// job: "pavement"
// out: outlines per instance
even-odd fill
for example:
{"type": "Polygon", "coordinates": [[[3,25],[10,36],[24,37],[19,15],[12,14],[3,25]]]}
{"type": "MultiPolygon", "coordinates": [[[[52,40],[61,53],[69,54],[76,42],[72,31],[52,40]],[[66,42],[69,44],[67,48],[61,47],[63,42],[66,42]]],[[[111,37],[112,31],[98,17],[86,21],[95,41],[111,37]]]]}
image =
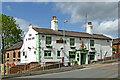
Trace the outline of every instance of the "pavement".
{"type": "MultiPolygon", "coordinates": [[[[65,72],[62,72],[62,71],[58,73],[58,72],[56,73],[51,71],[49,74],[44,74],[40,75],[42,74],[38,75],[40,74],[36,75],[25,76],[13,78],[9,79],[10,80],[23,80],[30,79],[39,78],[37,79],[42,78],[42,79],[46,78],[44,79],[49,78],[47,79],[52,78],[58,78],[56,79],[60,78],[58,79],[65,78],[95,78],[93,79],[98,78],[96,79],[101,78],[106,78],[101,80],[105,80],[107,78],[113,78],[113,80],[116,80],[118,77],[118,69],[119,71],[118,65],[120,65],[120,63],[118,62],[114,62],[116,63],[102,64],[87,65],[85,65],[83,66],[87,68],[85,68],[75,69],[75,68],[67,71],[67,70],[65,69],[69,69],[71,68],[66,68],[60,69],[63,70],[63,69],[66,70],[65,72]]],[[[5,80],[9,80],[7,79],[5,79],[5,80]]]]}
{"type": "Polygon", "coordinates": [[[115,64],[102,64],[104,65],[99,64],[93,65],[86,68],[74,70],[70,71],[57,73],[50,74],[38,75],[34,76],[20,77],[23,78],[118,78],[118,64],[117,63],[115,64]]]}
{"type": "Polygon", "coordinates": [[[24,73],[14,74],[7,75],[3,77],[2,78],[6,80],[6,79],[20,77],[28,76],[37,75],[47,74],[54,73],[62,72],[74,70],[76,69],[80,69],[84,67],[81,65],[78,66],[68,67],[64,67],[53,69],[46,70],[42,71],[28,72],[24,73]]]}

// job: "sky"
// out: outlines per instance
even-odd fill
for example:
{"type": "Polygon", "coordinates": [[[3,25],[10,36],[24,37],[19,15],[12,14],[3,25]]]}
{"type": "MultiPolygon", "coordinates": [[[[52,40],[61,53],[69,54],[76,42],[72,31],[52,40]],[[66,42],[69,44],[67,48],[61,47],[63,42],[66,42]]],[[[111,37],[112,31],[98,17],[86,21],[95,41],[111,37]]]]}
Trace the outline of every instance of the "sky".
{"type": "Polygon", "coordinates": [[[93,33],[96,34],[103,34],[109,37],[113,38],[117,38],[118,36],[118,2],[53,2],[41,2],[37,1],[31,2],[22,2],[22,0],[19,2],[15,2],[16,0],[11,1],[13,2],[8,2],[7,0],[3,2],[2,3],[2,14],[4,14],[8,16],[12,16],[15,18],[16,22],[17,25],[18,23],[20,27],[25,33],[28,31],[29,25],[30,24],[34,25],[41,28],[46,28],[50,29],[51,28],[51,24],[52,16],[56,16],[58,21],[58,29],[61,30],[63,29],[63,24],[66,30],[71,31],[86,32],[85,28],[86,18],[86,13],[87,15],[87,20],[88,22],[91,21],[93,25],[93,33]],[[68,22],[64,25],[64,21],[67,20],[68,22]]]}

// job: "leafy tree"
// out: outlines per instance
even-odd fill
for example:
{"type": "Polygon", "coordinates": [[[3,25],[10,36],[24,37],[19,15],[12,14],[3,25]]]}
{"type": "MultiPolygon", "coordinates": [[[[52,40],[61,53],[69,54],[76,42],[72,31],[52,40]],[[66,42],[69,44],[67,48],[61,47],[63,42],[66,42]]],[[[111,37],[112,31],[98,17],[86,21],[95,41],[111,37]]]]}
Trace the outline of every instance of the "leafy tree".
{"type": "Polygon", "coordinates": [[[4,34],[4,44],[5,42],[4,46],[5,44],[5,49],[9,48],[9,47],[18,42],[22,40],[23,33],[24,33],[20,28],[18,24],[16,24],[16,21],[13,17],[7,16],[4,14],[0,14],[0,27],[1,25],[0,30],[1,28],[1,33],[0,34],[4,34]]]}

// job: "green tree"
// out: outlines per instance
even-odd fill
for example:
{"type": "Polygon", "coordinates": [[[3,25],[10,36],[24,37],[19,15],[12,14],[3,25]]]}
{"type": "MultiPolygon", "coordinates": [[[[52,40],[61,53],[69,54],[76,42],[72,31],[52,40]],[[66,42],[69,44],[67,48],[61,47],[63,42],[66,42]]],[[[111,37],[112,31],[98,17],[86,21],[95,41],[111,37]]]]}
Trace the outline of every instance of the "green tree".
{"type": "Polygon", "coordinates": [[[4,46],[5,44],[5,49],[9,48],[9,47],[18,42],[22,40],[23,33],[24,33],[20,28],[18,24],[16,24],[16,21],[13,17],[7,16],[4,14],[0,14],[0,22],[1,28],[0,26],[1,32],[0,30],[1,33],[0,34],[3,34],[4,32],[4,44],[5,42],[4,46]]]}

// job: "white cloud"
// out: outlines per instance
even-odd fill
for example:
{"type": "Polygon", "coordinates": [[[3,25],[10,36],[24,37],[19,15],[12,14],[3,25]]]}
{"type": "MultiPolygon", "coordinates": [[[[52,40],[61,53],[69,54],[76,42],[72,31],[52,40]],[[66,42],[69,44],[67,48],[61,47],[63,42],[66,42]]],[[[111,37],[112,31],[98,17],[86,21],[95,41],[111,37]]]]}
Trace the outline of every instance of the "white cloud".
{"type": "Polygon", "coordinates": [[[112,18],[116,19],[118,14],[118,3],[116,2],[76,2],[78,3],[74,2],[74,3],[72,2],[66,3],[62,2],[64,3],[57,3],[56,6],[57,9],[62,10],[60,11],[64,14],[69,14],[71,15],[70,20],[71,23],[74,23],[86,21],[85,20],[86,12],[88,16],[88,20],[93,21],[97,20],[101,20],[114,19],[112,18]]]}
{"type": "MultiPolygon", "coordinates": [[[[98,34],[103,34],[109,37],[113,38],[117,38],[118,36],[118,19],[114,20],[108,21],[103,21],[99,23],[100,22],[94,21],[92,22],[93,28],[93,33],[98,34]]],[[[85,30],[85,24],[80,28],[83,30],[85,30]]]]}
{"type": "Polygon", "coordinates": [[[117,19],[113,21],[104,21],[101,23],[100,24],[97,28],[96,26],[94,32],[96,32],[101,33],[101,32],[105,34],[114,34],[112,33],[117,34],[118,34],[118,19],[117,19]]]}
{"type": "MultiPolygon", "coordinates": [[[[114,38],[118,36],[118,3],[116,2],[79,2],[75,3],[77,2],[73,3],[73,2],[66,3],[62,2],[64,3],[57,3],[56,6],[57,9],[62,10],[60,11],[64,14],[69,14],[70,16],[70,20],[68,21],[72,23],[72,24],[80,22],[85,22],[86,16],[85,18],[86,14],[86,12],[88,16],[87,21],[92,21],[94,29],[93,27],[94,32],[93,30],[93,32],[96,34],[103,34],[108,36],[114,38]]],[[[85,29],[85,25],[84,25],[80,28],[84,30],[85,29]]]]}
{"type": "Polygon", "coordinates": [[[8,11],[11,11],[12,10],[10,6],[11,5],[7,5],[6,7],[8,11]]]}
{"type": "Polygon", "coordinates": [[[16,20],[16,24],[19,24],[20,28],[26,33],[28,30],[30,22],[27,21],[23,19],[19,18],[13,18],[16,20]]]}

